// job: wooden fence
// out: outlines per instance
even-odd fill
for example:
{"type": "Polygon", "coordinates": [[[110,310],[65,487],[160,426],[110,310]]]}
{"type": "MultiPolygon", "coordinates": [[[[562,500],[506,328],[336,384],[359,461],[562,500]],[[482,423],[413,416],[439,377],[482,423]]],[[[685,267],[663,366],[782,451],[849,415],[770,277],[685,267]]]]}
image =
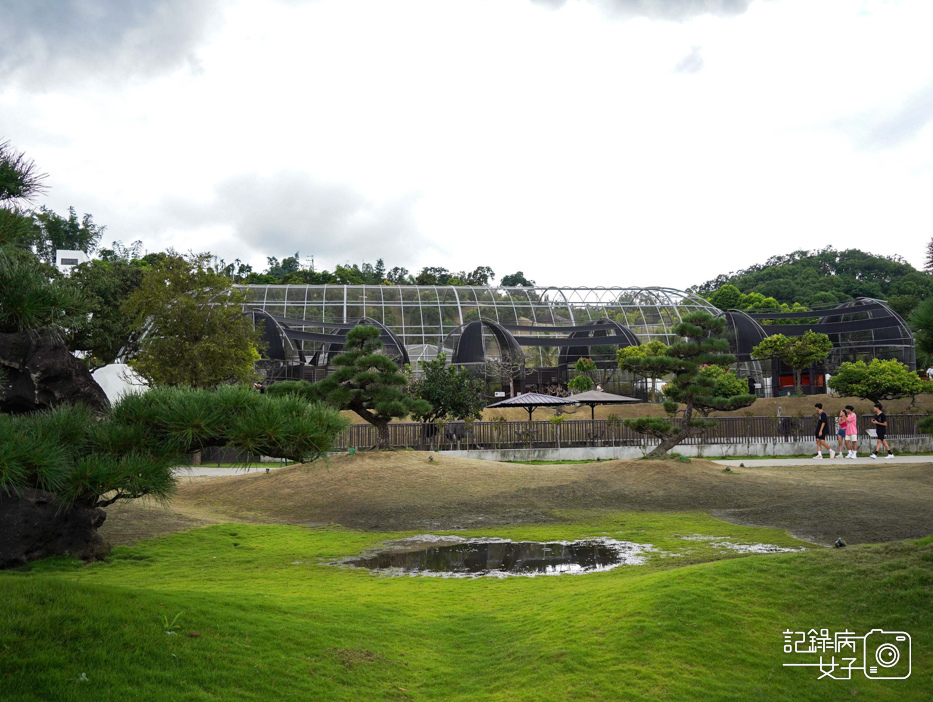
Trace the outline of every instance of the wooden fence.
{"type": "MultiPolygon", "coordinates": [[[[509,422],[392,423],[389,427],[391,447],[425,450],[582,447],[591,446],[634,446],[656,444],[656,440],[636,433],[618,421],[602,420],[574,420],[556,424],[549,421],[509,422]]],[[[815,417],[712,417],[716,425],[684,441],[683,445],[753,443],[783,443],[813,440],[815,427],[815,417]]],[[[376,428],[368,424],[358,424],[341,433],[335,443],[335,450],[375,448],[378,442],[376,428]]],[[[895,439],[919,436],[917,424],[923,415],[888,415],[888,438],[895,439]]],[[[864,416],[858,419],[860,439],[866,438],[866,431],[871,428],[870,417],[864,416]]],[[[827,438],[832,446],[836,444],[834,435],[827,438]]]]}

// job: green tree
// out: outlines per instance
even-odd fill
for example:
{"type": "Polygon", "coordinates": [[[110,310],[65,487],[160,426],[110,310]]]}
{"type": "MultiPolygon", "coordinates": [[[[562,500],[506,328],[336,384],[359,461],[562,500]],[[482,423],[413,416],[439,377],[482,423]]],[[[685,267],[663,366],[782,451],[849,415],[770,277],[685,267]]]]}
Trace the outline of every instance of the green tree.
{"type": "Polygon", "coordinates": [[[802,394],[802,371],[815,363],[821,362],[827,358],[832,349],[832,343],[827,335],[809,330],[799,337],[785,337],[782,333],[767,337],[760,343],[752,349],[752,356],[757,359],[776,358],[793,369],[796,391],[798,395],[802,394]]]}
{"type": "Polygon", "coordinates": [[[248,317],[242,313],[242,306],[247,300],[246,293],[234,287],[229,278],[203,267],[210,256],[197,255],[186,258],[171,253],[145,272],[139,287],[128,298],[122,309],[144,332],[137,355],[130,363],[134,370],[151,385],[185,386],[195,388],[212,388],[225,383],[248,382],[254,378],[254,364],[258,359],[259,334],[248,317]]]}
{"type": "Polygon", "coordinates": [[[909,321],[913,331],[917,349],[928,363],[933,359],[933,295],[918,305],[910,315],[909,321]]]}
{"type": "Polygon", "coordinates": [[[722,310],[734,309],[738,308],[742,294],[740,290],[731,284],[727,284],[707,296],[710,303],[722,310]]]}
{"type": "Polygon", "coordinates": [[[876,402],[914,396],[922,393],[923,385],[916,372],[911,372],[906,365],[896,360],[873,359],[867,364],[863,361],[843,363],[829,382],[830,387],[840,395],[858,397],[876,402]]]}
{"type": "Polygon", "coordinates": [[[68,329],[67,343],[71,350],[86,352],[85,360],[92,369],[112,363],[119,357],[132,357],[138,348],[141,329],[122,309],[123,305],[140,286],[144,275],[144,268],[127,261],[117,258],[112,260],[96,259],[79,265],[72,270],[69,281],[79,288],[87,298],[90,315],[68,329]]]}
{"type": "Polygon", "coordinates": [[[924,269],[928,272],[933,272],[933,238],[931,238],[927,245],[926,249],[926,253],[924,269]]]}
{"type": "Polygon", "coordinates": [[[0,202],[15,204],[32,201],[34,197],[44,191],[43,181],[47,176],[38,170],[33,160],[27,158],[24,153],[15,151],[7,140],[0,143],[0,202]]]}
{"type": "Polygon", "coordinates": [[[430,403],[412,397],[406,393],[407,379],[392,360],[383,353],[379,328],[367,325],[358,325],[347,332],[344,351],[334,358],[335,371],[312,386],[316,395],[335,407],[352,411],[377,428],[380,448],[390,448],[388,425],[391,419],[404,417],[408,415],[425,416],[431,412],[430,403]]]}
{"type": "Polygon", "coordinates": [[[590,358],[580,358],[575,362],[574,367],[578,374],[568,382],[568,387],[574,392],[586,392],[592,389],[595,384],[594,376],[597,369],[596,363],[590,358]]]}
{"type": "Polygon", "coordinates": [[[701,372],[704,366],[719,366],[726,368],[736,360],[728,351],[728,342],[723,336],[726,319],[714,317],[703,310],[685,316],[673,329],[674,334],[684,339],[670,345],[661,357],[646,357],[639,363],[637,358],[629,359],[634,371],[646,376],[649,369],[663,367],[666,373],[674,373],[674,378],[665,388],[684,405],[683,416],[679,422],[672,416],[679,410],[677,402],[669,400],[663,404],[671,419],[647,417],[624,421],[625,425],[640,433],[644,433],[660,439],[659,445],[648,455],[659,458],[685,439],[713,425],[711,420],[693,418],[694,410],[701,407],[726,411],[748,406],[754,402],[756,396],[745,394],[730,396],[716,396],[716,380],[709,375],[701,372]]]}
{"type": "Polygon", "coordinates": [[[651,399],[653,403],[657,399],[656,388],[657,380],[661,379],[666,373],[669,365],[666,360],[668,347],[658,340],[653,340],[645,344],[625,347],[617,350],[617,360],[619,367],[623,370],[641,375],[651,380],[651,399]]]}
{"type": "Polygon", "coordinates": [[[52,270],[44,266],[29,252],[9,247],[0,247],[0,333],[30,332],[50,335],[59,338],[64,329],[84,324],[89,304],[81,291],[68,281],[57,277],[52,270]]]}
{"type": "Polygon", "coordinates": [[[0,332],[7,333],[27,332],[58,336],[64,328],[80,324],[87,311],[86,300],[76,287],[61,279],[54,268],[43,264],[28,250],[35,232],[35,227],[30,215],[18,209],[17,204],[27,202],[42,192],[43,174],[38,173],[34,162],[12,149],[8,142],[0,142],[0,332]]]}
{"type": "MultiPolygon", "coordinates": [[[[749,394],[747,381],[740,378],[730,369],[720,365],[704,365],[699,369],[698,380],[705,386],[712,388],[709,396],[716,398],[730,398],[734,397],[755,398],[756,396],[749,394]]],[[[712,411],[720,409],[720,405],[715,402],[711,404],[705,403],[706,396],[700,395],[694,398],[694,406],[705,418],[712,411]]],[[[680,389],[675,385],[670,385],[665,391],[666,399],[676,402],[681,402],[680,389]]]]}
{"type": "Polygon", "coordinates": [[[423,401],[430,407],[427,411],[413,411],[411,415],[423,422],[431,422],[441,419],[451,419],[462,420],[480,417],[485,404],[482,383],[473,377],[466,369],[452,365],[447,365],[445,354],[440,353],[434,361],[421,362],[422,376],[411,384],[411,393],[414,397],[423,401]]]}
{"type": "Polygon", "coordinates": [[[272,398],[241,386],[226,386],[215,391],[163,388],[126,396],[100,418],[83,406],[62,406],[48,412],[29,415],[0,415],[0,492],[15,496],[26,490],[43,490],[57,503],[64,518],[72,508],[102,509],[117,501],[148,496],[165,501],[171,496],[177,481],[172,467],[187,464],[191,453],[213,446],[229,446],[248,453],[282,457],[301,462],[325,455],[347,423],[334,408],[293,398],[272,398]]]}
{"type": "Polygon", "coordinates": [[[500,282],[501,286],[506,287],[535,287],[535,281],[526,278],[522,271],[517,271],[516,273],[510,274],[503,277],[500,282]]]}
{"type": "Polygon", "coordinates": [[[2,141],[0,145],[0,247],[29,248],[35,235],[35,224],[32,213],[22,208],[45,190],[43,182],[47,175],[39,172],[34,162],[22,153],[14,150],[8,141],[2,141]]]}
{"type": "MultiPolygon", "coordinates": [[[[720,276],[691,289],[713,300],[716,293],[727,285],[731,285],[746,295],[756,293],[764,298],[771,297],[783,305],[792,305],[796,302],[808,308],[830,305],[860,297],[887,299],[895,311],[906,317],[919,301],[933,294],[933,276],[924,275],[898,256],[884,257],[854,249],[839,251],[828,247],[817,251],[797,251],[784,255],[772,257],[762,264],[756,264],[738,272],[720,276]]],[[[751,305],[740,303],[737,308],[748,309],[751,305]]],[[[722,308],[724,304],[713,303],[722,308]]]]}
{"type": "Polygon", "coordinates": [[[69,207],[69,214],[67,218],[61,216],[43,206],[35,216],[36,225],[34,229],[33,250],[42,262],[55,265],[56,250],[79,250],[89,254],[96,250],[105,227],[96,225],[90,214],[85,214],[79,220],[74,207],[69,207]]]}

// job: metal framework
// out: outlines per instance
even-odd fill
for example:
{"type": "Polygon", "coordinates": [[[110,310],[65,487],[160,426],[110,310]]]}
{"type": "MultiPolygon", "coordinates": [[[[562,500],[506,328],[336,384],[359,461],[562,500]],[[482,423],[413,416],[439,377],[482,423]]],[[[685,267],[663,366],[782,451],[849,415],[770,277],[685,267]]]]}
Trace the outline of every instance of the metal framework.
{"type": "Polygon", "coordinates": [[[666,344],[675,341],[672,329],[684,315],[700,309],[716,314],[720,311],[697,295],[669,288],[614,287],[606,288],[423,286],[306,285],[243,285],[251,299],[246,308],[261,310],[279,321],[279,328],[293,331],[283,349],[288,359],[303,356],[314,366],[326,361],[327,339],[321,338],[366,318],[377,323],[399,340],[414,366],[434,358],[447,345],[448,355],[455,351],[451,344],[471,322],[490,322],[471,329],[471,334],[479,333],[482,346],[492,358],[502,353],[494,330],[505,329],[522,347],[528,367],[551,368],[570,364],[583,353],[614,363],[616,347],[658,339],[666,344]]]}

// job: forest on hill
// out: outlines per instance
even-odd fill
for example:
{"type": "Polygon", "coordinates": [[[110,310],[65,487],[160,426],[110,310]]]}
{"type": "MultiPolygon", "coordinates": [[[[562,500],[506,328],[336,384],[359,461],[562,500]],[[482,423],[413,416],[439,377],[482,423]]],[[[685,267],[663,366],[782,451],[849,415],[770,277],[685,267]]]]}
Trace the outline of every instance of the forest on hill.
{"type": "Polygon", "coordinates": [[[879,256],[855,249],[839,250],[828,247],[817,251],[798,251],[770,258],[764,264],[756,264],[740,271],[724,274],[689,289],[701,295],[720,308],[761,308],[773,306],[823,307],[860,297],[885,299],[900,316],[907,317],[921,301],[933,295],[933,275],[916,269],[899,256],[879,256]]]}

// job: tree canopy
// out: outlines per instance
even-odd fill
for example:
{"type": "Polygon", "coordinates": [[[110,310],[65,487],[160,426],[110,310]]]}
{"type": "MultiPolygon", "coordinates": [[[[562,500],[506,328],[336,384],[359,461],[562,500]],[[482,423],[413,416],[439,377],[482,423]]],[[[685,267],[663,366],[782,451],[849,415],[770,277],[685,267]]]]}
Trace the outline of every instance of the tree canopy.
{"type": "Polygon", "coordinates": [[[483,286],[492,284],[496,273],[488,266],[478,266],[471,271],[451,271],[446,268],[437,266],[426,266],[415,276],[406,268],[398,266],[388,269],[381,257],[375,264],[367,263],[338,265],[331,271],[315,269],[313,259],[302,265],[300,254],[296,253],[280,260],[276,257],[267,257],[267,269],[261,272],[253,272],[249,266],[241,265],[229,270],[227,274],[237,282],[245,284],[310,284],[383,285],[428,285],[483,286]]]}
{"type": "Polygon", "coordinates": [[[669,365],[666,354],[668,347],[660,341],[653,340],[643,344],[624,347],[617,350],[617,360],[619,367],[623,370],[641,375],[651,381],[651,400],[655,401],[657,397],[656,388],[656,381],[663,377],[668,371],[669,365]]]}
{"type": "Polygon", "coordinates": [[[661,357],[633,357],[627,360],[635,372],[645,375],[639,368],[646,370],[664,368],[665,372],[674,374],[674,378],[664,389],[671,399],[665,401],[665,408],[671,416],[678,411],[678,401],[684,405],[682,420],[646,417],[623,421],[626,425],[640,433],[648,434],[660,439],[660,444],[648,455],[659,458],[683,440],[711,426],[711,420],[693,418],[694,410],[732,410],[751,405],[757,397],[744,393],[732,396],[716,396],[717,380],[709,373],[703,373],[704,367],[719,366],[725,369],[735,362],[735,357],[728,353],[728,341],[722,336],[725,329],[725,319],[715,317],[704,311],[697,311],[685,316],[673,329],[675,335],[684,339],[668,346],[661,357]]]}
{"type": "Polygon", "coordinates": [[[923,384],[916,372],[912,372],[906,365],[896,360],[872,359],[868,364],[863,361],[843,363],[829,382],[829,386],[840,395],[864,398],[875,402],[915,396],[921,393],[923,384]]]}
{"type": "Polygon", "coordinates": [[[781,333],[767,337],[752,349],[752,357],[760,359],[765,359],[775,357],[793,369],[796,390],[797,394],[802,394],[802,371],[812,364],[820,362],[827,358],[833,347],[828,335],[809,330],[799,337],[787,337],[781,333]]]}
{"type": "Polygon", "coordinates": [[[466,369],[447,364],[446,355],[441,353],[434,360],[421,363],[422,376],[411,384],[411,395],[425,402],[430,407],[425,411],[414,410],[413,416],[421,421],[428,422],[444,419],[454,419],[461,420],[480,417],[485,405],[482,382],[474,378],[466,369]]]}
{"type": "Polygon", "coordinates": [[[259,332],[241,309],[247,295],[234,287],[229,279],[205,267],[206,257],[169,255],[145,271],[141,284],[129,297],[122,308],[145,331],[136,357],[129,362],[135,371],[152,385],[185,386],[195,388],[211,388],[228,382],[250,382],[254,377],[254,362],[259,359],[259,332]]]}
{"type": "Polygon", "coordinates": [[[925,364],[933,362],[933,295],[919,304],[912,312],[909,319],[910,324],[913,330],[920,363],[925,364]]]}
{"type": "Polygon", "coordinates": [[[721,290],[730,284],[741,294],[759,293],[765,298],[773,298],[778,304],[791,306],[797,303],[807,308],[830,305],[850,300],[856,297],[869,297],[887,300],[895,311],[905,317],[923,299],[933,294],[933,278],[914,268],[900,257],[882,257],[854,249],[839,251],[831,247],[814,251],[796,251],[785,255],[772,257],[762,264],[757,264],[740,271],[720,275],[691,289],[707,298],[720,309],[732,307],[747,308],[739,304],[727,304],[732,295],[721,290]]]}
{"type": "Polygon", "coordinates": [[[45,413],[26,415],[0,415],[0,490],[35,488],[52,493],[65,505],[78,504],[87,507],[105,507],[116,501],[150,495],[160,500],[170,497],[176,481],[171,468],[188,463],[190,453],[212,446],[230,446],[252,454],[278,456],[300,462],[324,455],[332,447],[334,438],[347,424],[337,411],[326,405],[306,403],[295,398],[275,398],[261,395],[248,387],[226,386],[215,391],[163,388],[125,396],[104,417],[95,417],[84,406],[62,406],[45,413]]]}
{"type": "Polygon", "coordinates": [[[85,360],[92,369],[115,362],[121,356],[132,357],[138,348],[141,329],[135,320],[123,312],[122,306],[142,283],[145,267],[120,259],[110,260],[95,259],[77,266],[71,271],[70,282],[82,291],[87,300],[89,316],[79,324],[69,328],[67,338],[68,347],[72,350],[86,352],[85,360]]]}
{"type": "MultiPolygon", "coordinates": [[[[353,411],[378,429],[380,448],[390,448],[388,425],[391,419],[404,417],[408,415],[425,416],[432,412],[429,402],[413,397],[406,392],[408,380],[391,359],[383,353],[379,328],[367,325],[358,325],[348,331],[343,351],[333,359],[335,370],[322,380],[304,388],[304,394],[319,398],[335,407],[353,411]]],[[[276,383],[269,388],[268,392],[272,393],[301,391],[298,385],[286,383],[276,383]]]]}
{"type": "Polygon", "coordinates": [[[66,327],[79,325],[88,311],[85,298],[76,287],[61,279],[53,267],[42,264],[30,250],[35,230],[31,214],[18,209],[18,203],[27,202],[41,192],[44,175],[38,173],[34,162],[12,149],[7,141],[0,144],[0,333],[37,332],[58,334],[66,327]]]}
{"type": "Polygon", "coordinates": [[[578,358],[573,367],[577,373],[568,383],[568,387],[572,392],[577,393],[587,392],[595,386],[594,376],[597,369],[597,363],[590,358],[578,358]]]}

